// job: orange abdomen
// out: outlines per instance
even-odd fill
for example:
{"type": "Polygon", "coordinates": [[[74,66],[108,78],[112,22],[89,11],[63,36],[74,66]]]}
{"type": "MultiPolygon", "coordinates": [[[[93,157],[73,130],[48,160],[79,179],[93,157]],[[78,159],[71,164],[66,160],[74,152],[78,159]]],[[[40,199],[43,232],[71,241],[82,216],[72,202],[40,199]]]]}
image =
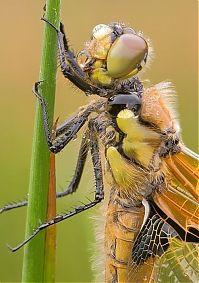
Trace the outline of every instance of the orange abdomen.
{"type": "Polygon", "coordinates": [[[137,235],[140,230],[144,217],[144,205],[137,206],[129,205],[129,200],[111,196],[107,211],[106,225],[105,230],[105,248],[106,254],[105,281],[106,283],[111,282],[123,283],[127,282],[128,274],[130,266],[130,262],[132,258],[132,251],[134,242],[137,235]]]}

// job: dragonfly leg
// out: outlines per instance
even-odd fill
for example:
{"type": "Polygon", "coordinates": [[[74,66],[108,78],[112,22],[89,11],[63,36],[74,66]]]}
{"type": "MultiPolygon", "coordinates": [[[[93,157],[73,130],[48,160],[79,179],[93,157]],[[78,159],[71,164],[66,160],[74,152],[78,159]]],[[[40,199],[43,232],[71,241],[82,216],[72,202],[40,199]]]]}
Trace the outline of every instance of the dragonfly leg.
{"type": "Polygon", "coordinates": [[[66,196],[66,195],[74,193],[77,189],[81,178],[85,163],[89,148],[88,139],[88,131],[86,131],[86,132],[83,136],[79,152],[78,158],[74,175],[69,185],[65,191],[61,192],[57,192],[56,197],[59,198],[66,196]]]}
{"type": "Polygon", "coordinates": [[[7,204],[0,208],[0,214],[6,211],[8,211],[13,209],[22,207],[27,206],[28,202],[27,200],[23,200],[23,201],[11,203],[7,204]]]}
{"type": "MultiPolygon", "coordinates": [[[[88,138],[89,131],[87,130],[83,136],[80,148],[76,167],[74,176],[68,187],[65,191],[57,193],[57,198],[59,198],[75,192],[78,187],[81,178],[85,163],[89,147],[88,138]]],[[[89,122],[90,136],[90,147],[92,158],[93,165],[94,169],[95,178],[96,182],[98,182],[98,187],[96,184],[96,188],[103,188],[102,175],[102,171],[98,145],[98,143],[95,137],[94,132],[95,132],[93,120],[89,122]],[[102,179],[98,180],[100,175],[102,179]]],[[[99,194],[101,197],[101,190],[99,190],[99,194]]]]}
{"type": "MultiPolygon", "coordinates": [[[[83,137],[80,149],[77,163],[74,176],[68,187],[65,191],[61,192],[57,192],[56,197],[59,198],[63,197],[76,191],[80,181],[89,147],[87,137],[88,133],[86,132],[83,137]]],[[[64,146],[72,139],[83,124],[77,129],[73,126],[78,123],[82,122],[81,114],[78,113],[71,117],[62,124],[57,127],[56,132],[57,144],[59,145],[60,140],[63,141],[62,137],[60,138],[61,135],[65,133],[66,136],[69,131],[71,136],[64,146]],[[75,133],[74,131],[75,128],[75,133]]],[[[43,97],[39,93],[38,89],[40,82],[36,82],[33,91],[40,101],[43,115],[43,120],[45,131],[47,142],[50,150],[52,151],[53,143],[54,139],[52,137],[51,131],[49,127],[47,111],[47,106],[43,97]]],[[[27,200],[23,200],[23,201],[15,203],[11,203],[4,206],[0,208],[0,213],[17,208],[27,206],[28,202],[27,200]]],[[[95,111],[100,108],[103,104],[97,103],[95,104],[91,104],[84,110],[85,114],[84,113],[85,122],[90,113],[94,110],[95,111]]],[[[58,147],[60,151],[63,148],[58,147]]],[[[59,151],[55,151],[56,154],[59,151]]]]}
{"type": "Polygon", "coordinates": [[[30,236],[17,246],[13,248],[9,247],[12,252],[15,252],[27,243],[33,238],[42,230],[46,229],[48,227],[64,220],[82,212],[89,209],[94,206],[101,201],[104,197],[103,179],[102,174],[102,168],[99,151],[98,141],[95,135],[94,126],[93,128],[92,119],[89,123],[89,134],[90,140],[89,144],[91,152],[95,179],[96,182],[95,199],[87,204],[80,206],[77,207],[73,210],[68,213],[58,215],[54,218],[47,222],[42,224],[36,229],[34,231],[30,236]]]}
{"type": "Polygon", "coordinates": [[[42,18],[45,22],[49,24],[52,28],[54,28],[57,34],[58,39],[59,57],[60,62],[61,70],[64,76],[67,78],[80,89],[86,93],[87,94],[97,94],[101,96],[106,96],[108,91],[104,88],[101,88],[94,85],[88,80],[88,78],[78,64],[76,60],[75,54],[69,49],[68,42],[65,33],[64,29],[64,25],[60,22],[60,30],[58,29],[50,22],[45,18],[42,18]]]}
{"type": "Polygon", "coordinates": [[[101,201],[104,197],[103,179],[103,175],[101,162],[99,149],[98,140],[96,136],[96,133],[94,125],[93,120],[90,120],[89,123],[90,141],[90,147],[92,159],[93,166],[94,172],[96,189],[95,194],[95,201],[101,201]]]}
{"type": "Polygon", "coordinates": [[[48,120],[47,107],[45,100],[41,95],[39,92],[39,86],[41,82],[36,82],[33,88],[33,92],[35,95],[39,100],[41,106],[43,118],[44,129],[47,142],[49,149],[55,154],[59,152],[74,138],[77,133],[85,123],[87,120],[91,112],[96,111],[103,105],[103,102],[98,101],[98,102],[91,104],[90,104],[82,111],[78,112],[71,120],[69,117],[69,122],[64,124],[62,128],[60,126],[56,134],[56,138],[53,138],[52,135],[49,124],[48,120]]]}
{"type": "MultiPolygon", "coordinates": [[[[75,173],[67,189],[61,192],[57,192],[56,194],[56,198],[60,198],[68,195],[73,193],[77,190],[82,174],[86,159],[89,147],[88,144],[88,132],[87,130],[82,139],[82,140],[79,152],[75,173]]],[[[14,203],[10,203],[0,208],[0,214],[6,211],[8,211],[17,208],[23,207],[28,205],[28,201],[26,200],[25,200],[18,202],[14,203]]]]}

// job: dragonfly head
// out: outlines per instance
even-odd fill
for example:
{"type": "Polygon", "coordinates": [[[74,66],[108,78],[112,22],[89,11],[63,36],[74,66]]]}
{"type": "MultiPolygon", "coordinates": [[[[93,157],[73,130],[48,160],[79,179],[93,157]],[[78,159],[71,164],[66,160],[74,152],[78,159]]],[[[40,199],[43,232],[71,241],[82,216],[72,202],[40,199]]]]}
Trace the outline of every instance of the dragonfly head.
{"type": "Polygon", "coordinates": [[[78,62],[82,69],[88,73],[91,80],[100,85],[110,86],[117,80],[123,80],[134,76],[142,69],[147,60],[148,54],[148,45],[146,40],[141,35],[131,28],[127,27],[123,24],[115,22],[109,25],[101,24],[94,27],[90,41],[86,43],[86,48],[78,54],[78,62]]]}

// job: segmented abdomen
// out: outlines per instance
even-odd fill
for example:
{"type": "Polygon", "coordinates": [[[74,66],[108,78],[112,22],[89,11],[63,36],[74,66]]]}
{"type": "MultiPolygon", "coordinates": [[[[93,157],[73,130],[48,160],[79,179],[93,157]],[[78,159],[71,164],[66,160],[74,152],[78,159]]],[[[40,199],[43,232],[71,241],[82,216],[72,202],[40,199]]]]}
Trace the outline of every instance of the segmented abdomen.
{"type": "Polygon", "coordinates": [[[134,242],[137,235],[142,225],[144,217],[144,207],[141,203],[138,205],[132,205],[128,199],[125,199],[115,195],[115,193],[111,195],[107,210],[107,214],[105,230],[105,250],[106,254],[105,281],[107,283],[122,283],[127,282],[128,274],[130,266],[129,264],[132,257],[132,251],[134,242]]]}

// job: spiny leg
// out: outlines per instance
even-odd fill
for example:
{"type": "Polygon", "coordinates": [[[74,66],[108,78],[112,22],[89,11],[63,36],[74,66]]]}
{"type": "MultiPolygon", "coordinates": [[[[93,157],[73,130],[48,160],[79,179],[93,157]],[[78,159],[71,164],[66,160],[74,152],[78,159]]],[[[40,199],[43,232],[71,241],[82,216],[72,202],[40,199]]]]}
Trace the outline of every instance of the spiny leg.
{"type": "Polygon", "coordinates": [[[77,189],[79,185],[82,175],[85,163],[89,148],[88,139],[88,131],[86,131],[86,132],[83,136],[79,152],[77,163],[74,175],[69,185],[66,190],[62,192],[58,192],[56,195],[57,198],[60,198],[66,196],[66,195],[74,193],[77,189]]]}
{"type": "MultiPolygon", "coordinates": [[[[62,192],[57,192],[56,195],[57,198],[60,198],[72,193],[75,192],[78,187],[81,178],[85,163],[89,147],[88,144],[88,131],[86,131],[82,139],[78,156],[77,164],[76,166],[75,173],[67,189],[62,192]]],[[[105,147],[110,143],[112,144],[110,145],[115,145],[116,141],[115,131],[113,128],[112,131],[106,132],[106,128],[110,128],[111,124],[110,120],[105,121],[101,122],[102,121],[97,119],[92,121],[91,130],[91,131],[95,132],[103,137],[102,139],[102,143],[103,143],[105,147]]],[[[23,201],[15,203],[8,204],[0,208],[0,213],[17,208],[24,207],[22,206],[27,206],[28,202],[27,200],[23,200],[23,201]]],[[[71,125],[75,116],[71,117],[73,118],[70,118],[66,121],[60,126],[56,129],[56,135],[58,136],[68,129],[71,125]]]]}
{"type": "Polygon", "coordinates": [[[0,214],[6,211],[13,210],[11,209],[19,208],[25,206],[27,206],[28,202],[27,200],[24,200],[19,202],[13,203],[11,203],[6,205],[1,208],[0,209],[0,214]]]}
{"type": "Polygon", "coordinates": [[[87,204],[75,208],[74,210],[64,214],[58,215],[53,219],[47,222],[42,224],[36,229],[35,230],[32,235],[31,235],[21,243],[17,246],[13,248],[9,247],[12,252],[15,252],[27,243],[38,234],[41,230],[45,229],[50,226],[62,221],[73,216],[91,208],[101,201],[104,197],[103,177],[102,176],[102,167],[100,158],[98,141],[95,135],[96,134],[94,130],[94,128],[92,124],[92,121],[90,121],[89,126],[90,148],[92,157],[92,161],[94,170],[95,181],[96,181],[95,199],[87,204]]]}
{"type": "Polygon", "coordinates": [[[64,26],[61,22],[60,25],[60,30],[55,27],[52,23],[45,18],[40,18],[47,23],[56,31],[58,39],[58,44],[60,60],[61,66],[62,66],[64,70],[69,71],[70,67],[72,67],[72,68],[78,76],[85,80],[87,78],[85,74],[77,63],[75,55],[69,48],[65,33],[64,28],[64,26]],[[65,58],[69,63],[69,65],[66,63],[65,58]]]}
{"type": "Polygon", "coordinates": [[[63,23],[60,23],[60,30],[59,30],[50,22],[45,18],[42,18],[45,22],[49,24],[52,28],[54,28],[57,34],[58,38],[59,57],[60,61],[61,70],[64,76],[67,78],[80,89],[87,94],[96,94],[100,96],[107,97],[105,96],[110,95],[114,92],[110,89],[106,89],[105,87],[101,88],[94,85],[89,82],[87,76],[82,70],[78,64],[76,60],[76,58],[73,52],[69,49],[67,40],[65,35],[63,23]],[[68,64],[66,63],[66,59],[70,63],[68,64]]]}
{"type": "MultiPolygon", "coordinates": [[[[77,188],[80,180],[80,176],[82,173],[88,150],[87,148],[86,150],[87,144],[86,146],[87,140],[83,136],[82,144],[80,148],[80,151],[78,159],[77,166],[75,170],[75,174],[71,182],[66,190],[62,192],[57,192],[56,197],[59,198],[63,197],[69,194],[74,192],[77,188]]],[[[40,101],[42,109],[45,132],[49,148],[53,145],[52,140],[52,135],[49,127],[48,120],[47,110],[47,106],[43,97],[39,94],[38,89],[40,82],[37,82],[34,87],[33,91],[40,101]]],[[[75,134],[71,130],[71,126],[73,130],[74,129],[74,125],[78,124],[79,118],[81,122],[81,114],[77,113],[71,117],[66,121],[62,124],[57,127],[56,132],[56,137],[58,137],[64,133],[67,133],[69,130],[72,137],[71,137],[68,142],[71,140],[76,133],[78,131],[75,131],[75,134]]],[[[0,208],[0,213],[17,208],[24,207],[22,206],[27,206],[28,202],[27,200],[23,200],[23,201],[15,203],[8,204],[0,208]]],[[[87,118],[91,112],[96,110],[100,108],[103,104],[99,102],[92,105],[89,105],[85,110],[86,114],[85,115],[87,118]]]]}
{"type": "MultiPolygon", "coordinates": [[[[82,174],[84,167],[88,151],[89,148],[88,143],[88,132],[87,130],[82,139],[82,140],[79,152],[77,163],[74,175],[69,185],[65,191],[56,193],[56,198],[60,198],[72,193],[75,192],[78,187],[82,174]]],[[[17,208],[23,207],[28,205],[28,201],[26,200],[25,200],[15,203],[8,204],[0,208],[0,214],[6,211],[8,211],[17,208]]]]}
{"type": "Polygon", "coordinates": [[[97,202],[101,201],[104,197],[103,175],[103,174],[101,162],[99,148],[98,140],[96,136],[97,133],[96,132],[93,124],[93,120],[90,120],[89,122],[90,140],[90,147],[92,159],[93,166],[95,179],[95,184],[96,188],[95,195],[95,201],[97,202]]]}
{"type": "Polygon", "coordinates": [[[69,120],[71,124],[69,128],[67,125],[67,131],[63,131],[63,129],[59,128],[57,133],[62,133],[62,135],[56,135],[56,139],[53,139],[49,125],[48,118],[47,110],[47,106],[45,100],[40,94],[38,89],[41,82],[36,82],[33,88],[33,92],[36,96],[39,99],[42,111],[44,128],[45,133],[48,146],[50,150],[51,151],[56,154],[57,153],[61,151],[70,141],[70,140],[74,138],[77,133],[85,123],[87,120],[91,112],[96,111],[103,105],[103,102],[98,101],[98,102],[89,105],[82,111],[75,116],[74,119],[69,120]]]}
{"type": "Polygon", "coordinates": [[[58,37],[60,54],[61,55],[65,54],[65,56],[60,58],[61,63],[61,67],[63,68],[62,72],[63,71],[67,68],[65,68],[65,64],[67,65],[65,61],[65,57],[74,71],[75,75],[76,74],[82,79],[86,80],[87,78],[86,74],[83,71],[78,64],[76,60],[76,56],[75,55],[69,48],[64,29],[64,25],[60,22],[60,30],[58,34],[57,32],[58,37]]]}
{"type": "Polygon", "coordinates": [[[59,136],[68,130],[74,123],[74,121],[78,119],[78,113],[76,113],[74,114],[67,119],[66,121],[62,122],[62,124],[58,125],[56,129],[56,137],[59,136]]]}
{"type": "MultiPolygon", "coordinates": [[[[96,138],[96,135],[100,138],[102,143],[106,147],[109,145],[115,145],[116,143],[116,132],[114,128],[112,127],[112,123],[110,119],[104,118],[102,122],[101,119],[96,118],[89,121],[89,123],[90,135],[94,135],[93,136],[90,140],[91,154],[92,158],[96,153],[96,151],[99,158],[99,153],[98,142],[96,138]],[[92,146],[91,143],[94,142],[92,146]]],[[[82,174],[87,155],[88,151],[88,129],[82,138],[82,142],[80,148],[77,164],[74,176],[68,188],[63,192],[59,192],[57,196],[58,198],[59,196],[61,197],[71,193],[75,192],[79,184],[82,174]]],[[[98,171],[97,173],[96,171],[96,176],[102,176],[102,171],[98,171]]],[[[96,162],[101,163],[100,159],[97,161],[96,157],[93,161],[93,165],[95,161],[96,162]]],[[[97,166],[98,169],[101,166],[97,166]]],[[[97,177],[94,179],[97,180],[97,177]]]]}
{"type": "Polygon", "coordinates": [[[67,78],[79,88],[87,94],[96,94],[100,96],[105,97],[112,95],[113,95],[114,91],[111,89],[104,87],[96,87],[98,86],[92,84],[88,79],[87,75],[83,72],[76,60],[76,56],[75,55],[69,48],[66,36],[65,33],[64,26],[60,21],[60,29],[59,34],[57,31],[58,37],[60,54],[60,62],[61,70],[64,76],[67,78]],[[65,61],[65,57],[61,57],[61,54],[64,54],[63,50],[65,51],[65,55],[67,60],[72,68],[69,72],[68,74],[67,70],[67,66],[68,66],[65,61]],[[59,38],[60,34],[63,36],[59,38]]]}

